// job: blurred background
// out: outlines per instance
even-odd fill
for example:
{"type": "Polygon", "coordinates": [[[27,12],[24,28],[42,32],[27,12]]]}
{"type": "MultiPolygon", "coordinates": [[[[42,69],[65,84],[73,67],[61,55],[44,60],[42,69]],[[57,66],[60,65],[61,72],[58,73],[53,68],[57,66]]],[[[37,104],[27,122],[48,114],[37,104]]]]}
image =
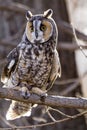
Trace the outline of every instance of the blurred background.
{"type": "MultiPolygon", "coordinates": [[[[58,46],[57,48],[59,52],[61,64],[62,66],[62,76],[59,80],[58,78],[55,83],[53,88],[49,91],[49,94],[54,94],[58,95],[78,97],[79,96],[87,97],[87,65],[87,50],[85,49],[83,50],[85,54],[82,53],[77,44],[74,37],[71,24],[71,22],[76,29],[77,29],[76,33],[78,37],[79,45],[83,45],[86,46],[87,38],[86,33],[87,35],[87,0],[78,0],[80,1],[72,0],[40,0],[0,0],[0,75],[4,65],[6,57],[11,50],[21,41],[22,36],[25,29],[26,22],[26,18],[25,15],[27,10],[30,10],[33,14],[42,13],[46,10],[50,8],[53,9],[54,15],[53,13],[53,17],[57,24],[59,33],[58,46]]],[[[5,101],[7,100],[0,99],[0,130],[3,128],[18,126],[26,126],[35,125],[52,121],[47,114],[44,114],[44,106],[38,106],[37,108],[33,109],[32,114],[30,117],[25,117],[11,121],[6,121],[5,116],[6,113],[10,103],[10,101],[5,101]]],[[[55,130],[87,130],[86,117],[87,116],[81,116],[76,119],[69,121],[64,122],[53,125],[46,126],[38,128],[32,128],[32,130],[50,130],[48,129],[55,130]]],[[[74,115],[80,112],[77,110],[73,108],[69,109],[70,108],[60,108],[58,109],[69,115],[74,115]]],[[[62,115],[52,111],[51,113],[53,117],[57,120],[65,118],[62,115]]],[[[0,83],[0,86],[2,86],[2,83],[0,83]]],[[[25,130],[29,130],[29,127],[28,129],[25,130]]]]}

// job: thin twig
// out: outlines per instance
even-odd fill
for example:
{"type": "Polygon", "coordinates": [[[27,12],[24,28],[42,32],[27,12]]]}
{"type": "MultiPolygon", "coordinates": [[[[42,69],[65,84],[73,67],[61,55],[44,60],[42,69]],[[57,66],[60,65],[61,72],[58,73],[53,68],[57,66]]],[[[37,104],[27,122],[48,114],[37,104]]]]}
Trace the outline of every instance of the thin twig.
{"type": "Polygon", "coordinates": [[[72,118],[72,116],[66,114],[57,109],[50,107],[48,107],[48,110],[52,110],[57,112],[66,117],[72,118]]]}
{"type": "Polygon", "coordinates": [[[76,42],[84,56],[87,58],[87,56],[83,50],[82,46],[79,44],[79,41],[76,35],[76,32],[74,27],[72,23],[71,23],[73,31],[73,32],[76,42]]]}
{"type": "MultiPolygon", "coordinates": [[[[87,75],[87,73],[86,71],[83,75],[76,79],[69,79],[62,83],[66,83],[66,84],[72,82],[70,83],[74,82],[74,83],[70,85],[62,91],[61,90],[60,95],[63,95],[64,96],[76,89],[79,85],[81,80],[87,75]]],[[[62,85],[63,85],[64,84],[62,84],[62,85]]]]}
{"type": "Polygon", "coordinates": [[[10,123],[1,115],[0,114],[0,119],[6,124],[10,127],[12,128],[17,127],[11,123],[10,123]]]}
{"type": "Polygon", "coordinates": [[[80,82],[78,81],[70,85],[66,88],[60,92],[60,95],[64,96],[73,91],[79,86],[80,82]]]}
{"type": "MultiPolygon", "coordinates": [[[[59,42],[58,46],[58,50],[62,50],[63,48],[63,50],[74,51],[78,49],[80,49],[78,45],[74,42],[59,42]]],[[[87,44],[86,45],[82,45],[80,46],[84,49],[87,49],[87,44]]]]}
{"type": "MultiPolygon", "coordinates": [[[[87,113],[87,111],[84,111],[84,112],[77,114],[73,116],[71,117],[73,118],[68,117],[63,119],[57,120],[55,122],[51,122],[40,124],[27,126],[23,126],[15,127],[16,128],[22,129],[33,128],[37,128],[45,126],[53,125],[57,123],[61,123],[65,121],[69,121],[70,120],[75,119],[87,113]]],[[[12,130],[12,128],[5,128],[5,130],[12,130]]],[[[3,129],[3,128],[2,127],[2,129],[3,129]]]]}
{"type": "Polygon", "coordinates": [[[57,81],[56,80],[55,85],[62,85],[60,86],[65,85],[76,82],[80,79],[78,78],[70,78],[72,79],[67,79],[59,81],[57,81]]]}
{"type": "Polygon", "coordinates": [[[87,74],[87,73],[86,71],[83,75],[78,78],[67,79],[65,80],[57,81],[56,80],[55,85],[64,85],[72,83],[79,82],[80,84],[80,82],[87,74]]]}
{"type": "Polygon", "coordinates": [[[48,109],[47,113],[49,117],[50,117],[53,122],[57,122],[56,121],[49,111],[48,109]]]}
{"type": "MultiPolygon", "coordinates": [[[[72,37],[73,35],[73,33],[72,26],[68,23],[64,21],[63,22],[60,18],[60,20],[58,20],[58,27],[65,32],[71,35],[72,37]]],[[[82,40],[87,41],[87,36],[81,32],[76,29],[75,30],[76,34],[78,38],[82,40]]]]}

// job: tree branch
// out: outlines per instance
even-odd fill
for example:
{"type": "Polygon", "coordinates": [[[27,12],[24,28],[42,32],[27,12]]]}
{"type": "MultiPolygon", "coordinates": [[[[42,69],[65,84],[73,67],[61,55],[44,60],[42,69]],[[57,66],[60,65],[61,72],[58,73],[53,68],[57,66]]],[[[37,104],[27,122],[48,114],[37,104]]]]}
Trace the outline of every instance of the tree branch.
{"type": "MultiPolygon", "coordinates": [[[[68,23],[64,21],[60,20],[59,22],[58,20],[58,27],[65,32],[73,36],[74,36],[72,26],[68,23]]],[[[87,35],[84,34],[76,29],[75,30],[76,34],[78,38],[82,40],[87,41],[87,35]]]]}
{"type": "Polygon", "coordinates": [[[85,98],[81,98],[69,97],[57,96],[49,95],[46,97],[44,102],[41,101],[39,96],[38,96],[34,94],[31,95],[29,99],[25,100],[27,99],[25,99],[21,96],[21,92],[16,90],[11,89],[3,88],[0,87],[0,98],[5,98],[18,101],[22,102],[26,102],[27,103],[31,102],[35,104],[40,104],[49,106],[54,107],[54,106],[57,107],[61,107],[74,108],[87,109],[87,99],[85,98]]]}
{"type": "Polygon", "coordinates": [[[81,48],[80,47],[80,46],[84,49],[87,49],[87,45],[83,45],[78,46],[76,43],[72,43],[71,41],[71,43],[67,42],[60,42],[57,49],[59,50],[63,50],[74,51],[81,48]]]}
{"type": "Polygon", "coordinates": [[[29,7],[24,5],[20,3],[12,2],[8,2],[10,1],[3,2],[3,0],[1,0],[0,3],[0,10],[3,11],[7,11],[12,12],[12,11],[19,14],[24,15],[25,15],[26,11],[30,9],[29,7]]]}

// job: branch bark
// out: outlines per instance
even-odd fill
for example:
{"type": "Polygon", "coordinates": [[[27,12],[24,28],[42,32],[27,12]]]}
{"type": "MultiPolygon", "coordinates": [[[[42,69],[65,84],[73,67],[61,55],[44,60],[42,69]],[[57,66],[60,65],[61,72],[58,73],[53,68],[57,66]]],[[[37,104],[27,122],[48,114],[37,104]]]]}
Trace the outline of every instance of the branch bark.
{"type": "Polygon", "coordinates": [[[36,104],[45,105],[53,107],[61,107],[74,108],[87,109],[87,100],[86,98],[82,98],[68,97],[59,96],[49,95],[46,97],[44,102],[41,101],[39,96],[38,96],[34,94],[31,95],[29,99],[25,99],[21,96],[21,92],[13,89],[3,88],[0,87],[0,98],[6,99],[5,98],[18,101],[22,102],[31,103],[29,102],[36,104]]]}

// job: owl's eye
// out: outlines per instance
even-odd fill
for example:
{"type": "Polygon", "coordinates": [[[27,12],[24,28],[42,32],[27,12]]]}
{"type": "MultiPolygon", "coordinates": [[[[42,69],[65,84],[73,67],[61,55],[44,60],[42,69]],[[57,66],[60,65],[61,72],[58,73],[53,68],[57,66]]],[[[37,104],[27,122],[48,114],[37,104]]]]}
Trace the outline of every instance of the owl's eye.
{"type": "Polygon", "coordinates": [[[47,27],[46,26],[42,24],[40,28],[41,31],[45,31],[47,27]]]}

